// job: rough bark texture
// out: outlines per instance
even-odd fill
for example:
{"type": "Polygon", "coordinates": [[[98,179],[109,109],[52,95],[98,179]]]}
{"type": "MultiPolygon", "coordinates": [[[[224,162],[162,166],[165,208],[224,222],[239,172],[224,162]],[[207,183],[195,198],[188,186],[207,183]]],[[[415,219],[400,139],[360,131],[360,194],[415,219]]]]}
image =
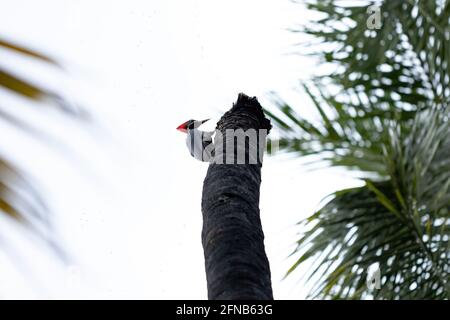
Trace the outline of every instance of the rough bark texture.
{"type": "MultiPolygon", "coordinates": [[[[204,250],[208,292],[208,298],[229,300],[244,299],[273,299],[269,264],[264,247],[264,236],[260,219],[259,202],[262,164],[259,160],[257,164],[219,164],[211,163],[204,181],[202,203],[203,222],[202,241],[204,250]]],[[[271,130],[270,121],[265,117],[261,107],[256,98],[251,98],[241,93],[233,107],[218,121],[217,128],[224,135],[223,144],[227,143],[226,129],[264,129],[271,130]]],[[[266,136],[257,143],[265,145],[266,136]]],[[[249,148],[248,143],[245,143],[245,153],[249,148]]],[[[216,157],[222,156],[219,151],[216,157]]],[[[225,154],[225,145],[222,150],[225,154]]]]}

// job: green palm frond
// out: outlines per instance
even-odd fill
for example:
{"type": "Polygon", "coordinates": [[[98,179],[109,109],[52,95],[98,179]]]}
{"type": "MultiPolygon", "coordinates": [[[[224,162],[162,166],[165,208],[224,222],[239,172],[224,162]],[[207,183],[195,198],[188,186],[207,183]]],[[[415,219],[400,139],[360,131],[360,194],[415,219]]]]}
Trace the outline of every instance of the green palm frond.
{"type": "Polygon", "coordinates": [[[307,1],[307,8],[323,13],[326,17],[319,21],[315,21],[298,30],[308,33],[317,40],[319,44],[326,44],[332,48],[325,49],[318,45],[319,51],[313,53],[325,63],[332,63],[340,67],[333,74],[325,76],[342,88],[361,94],[374,105],[387,104],[403,109],[419,109],[431,99],[448,101],[450,97],[449,83],[450,65],[450,7],[447,1],[405,0],[383,1],[380,7],[382,15],[382,28],[378,30],[369,30],[366,23],[368,18],[367,6],[374,1],[362,1],[361,5],[355,6],[338,5],[339,1],[326,0],[324,1],[307,1]]]}
{"type": "MultiPolygon", "coordinates": [[[[59,255],[63,258],[63,253],[52,237],[52,230],[50,218],[50,210],[46,205],[41,193],[36,187],[31,178],[25,174],[22,168],[11,161],[11,156],[4,151],[0,155],[0,215],[37,235],[47,243],[59,255]]],[[[40,107],[55,107],[63,113],[75,119],[86,120],[87,113],[81,108],[70,105],[62,96],[40,85],[19,76],[0,61],[0,87],[13,94],[27,99],[33,104],[40,107]]],[[[48,66],[60,68],[59,64],[54,60],[44,55],[0,38],[0,49],[11,52],[25,59],[30,59],[48,66]]],[[[8,112],[4,107],[4,103],[0,103],[0,121],[7,123],[18,129],[23,129],[34,136],[38,136],[39,130],[32,126],[27,122],[8,112]]],[[[5,136],[12,135],[9,131],[5,136]]]]}
{"type": "Polygon", "coordinates": [[[450,265],[450,223],[449,219],[450,201],[450,128],[448,120],[438,111],[422,114],[417,117],[413,130],[405,136],[394,127],[390,131],[390,143],[384,144],[383,162],[389,172],[389,177],[386,181],[374,182],[367,180],[365,186],[336,192],[328,203],[307,221],[308,231],[302,235],[295,253],[300,253],[299,262],[325,253],[313,275],[320,275],[312,296],[334,298],[365,298],[369,293],[366,284],[367,271],[372,264],[378,264],[381,271],[381,290],[372,292],[375,298],[392,299],[396,298],[409,299],[423,298],[434,299],[450,297],[449,277],[450,265]],[[409,157],[415,160],[409,162],[409,157]]]}
{"type": "Polygon", "coordinates": [[[340,166],[357,170],[367,176],[375,176],[385,177],[388,169],[381,163],[382,155],[381,142],[387,141],[386,128],[397,117],[412,117],[408,112],[399,113],[395,111],[389,112],[384,112],[380,110],[374,110],[370,112],[357,113],[361,105],[338,101],[337,98],[325,93],[319,84],[315,88],[318,93],[313,94],[310,88],[305,83],[304,90],[311,99],[321,118],[317,121],[312,121],[304,118],[278,97],[274,96],[274,104],[283,116],[283,123],[290,129],[285,129],[270,111],[266,110],[267,114],[272,117],[272,121],[280,128],[281,136],[277,142],[281,151],[297,153],[301,156],[319,155],[322,161],[334,166],[340,166]]]}
{"type": "MultiPolygon", "coordinates": [[[[6,89],[8,91],[37,103],[55,107],[60,111],[67,114],[71,117],[85,121],[89,116],[84,109],[74,104],[68,103],[64,96],[54,91],[32,81],[24,78],[8,68],[0,60],[0,88],[6,89]]],[[[22,57],[46,64],[47,66],[61,69],[62,68],[57,61],[47,56],[40,53],[15,44],[13,42],[5,40],[0,37],[0,50],[3,50],[13,52],[22,57]]]]}
{"type": "Polygon", "coordinates": [[[379,299],[433,299],[450,298],[450,241],[449,221],[450,199],[450,85],[450,1],[401,0],[379,1],[382,17],[382,29],[368,30],[366,23],[368,17],[367,8],[373,1],[350,2],[329,0],[320,1],[306,0],[306,7],[320,13],[322,17],[297,30],[311,35],[315,49],[312,53],[321,63],[332,66],[332,73],[320,74],[303,84],[303,90],[316,110],[317,119],[307,119],[275,94],[273,100],[276,108],[267,112],[280,131],[279,144],[281,151],[295,153],[301,156],[312,156],[314,160],[357,171],[364,182],[364,186],[335,192],[325,206],[306,220],[303,226],[307,231],[303,233],[293,254],[299,257],[288,273],[293,272],[306,261],[315,261],[308,277],[314,284],[311,296],[330,298],[363,298],[372,296],[379,299]],[[381,276],[381,289],[370,292],[366,284],[367,272],[371,265],[378,265],[381,276]]]}
{"type": "MultiPolygon", "coordinates": [[[[12,72],[5,69],[5,66],[0,66],[0,86],[22,96],[35,100],[53,100],[58,95],[46,89],[21,78],[12,72]]],[[[9,42],[0,38],[0,49],[9,50],[21,55],[46,63],[53,66],[58,66],[58,64],[52,59],[41,54],[9,42]]]]}

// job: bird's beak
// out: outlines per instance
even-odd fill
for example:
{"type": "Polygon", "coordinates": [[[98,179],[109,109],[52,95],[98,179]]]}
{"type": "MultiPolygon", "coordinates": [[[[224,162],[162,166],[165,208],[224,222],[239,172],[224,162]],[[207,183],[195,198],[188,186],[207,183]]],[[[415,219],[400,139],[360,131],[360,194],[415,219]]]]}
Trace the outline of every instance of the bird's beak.
{"type": "Polygon", "coordinates": [[[184,133],[187,133],[187,129],[186,122],[182,123],[184,124],[179,125],[179,126],[175,129],[184,133]]]}

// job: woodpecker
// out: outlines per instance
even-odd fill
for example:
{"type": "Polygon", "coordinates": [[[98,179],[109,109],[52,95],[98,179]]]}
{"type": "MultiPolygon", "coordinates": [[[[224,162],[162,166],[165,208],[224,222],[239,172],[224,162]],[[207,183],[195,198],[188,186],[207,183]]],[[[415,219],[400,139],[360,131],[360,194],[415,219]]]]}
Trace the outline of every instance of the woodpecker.
{"type": "Polygon", "coordinates": [[[199,126],[211,119],[201,120],[202,121],[194,120],[189,120],[179,125],[176,129],[182,132],[187,134],[186,140],[186,144],[189,151],[192,156],[199,161],[208,162],[212,161],[214,157],[214,151],[213,138],[214,132],[210,132],[198,130],[199,126]]]}

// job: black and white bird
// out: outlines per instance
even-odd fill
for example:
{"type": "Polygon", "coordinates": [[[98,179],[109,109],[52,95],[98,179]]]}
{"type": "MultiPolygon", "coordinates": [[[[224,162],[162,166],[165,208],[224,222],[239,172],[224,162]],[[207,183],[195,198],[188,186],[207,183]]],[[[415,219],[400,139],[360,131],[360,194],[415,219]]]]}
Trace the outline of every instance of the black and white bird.
{"type": "Polygon", "coordinates": [[[211,162],[214,157],[214,148],[213,139],[214,131],[212,132],[202,131],[198,129],[202,124],[206,122],[211,119],[204,120],[189,120],[183,123],[175,129],[187,134],[186,140],[186,144],[191,155],[196,159],[200,161],[207,162],[211,162]]]}

